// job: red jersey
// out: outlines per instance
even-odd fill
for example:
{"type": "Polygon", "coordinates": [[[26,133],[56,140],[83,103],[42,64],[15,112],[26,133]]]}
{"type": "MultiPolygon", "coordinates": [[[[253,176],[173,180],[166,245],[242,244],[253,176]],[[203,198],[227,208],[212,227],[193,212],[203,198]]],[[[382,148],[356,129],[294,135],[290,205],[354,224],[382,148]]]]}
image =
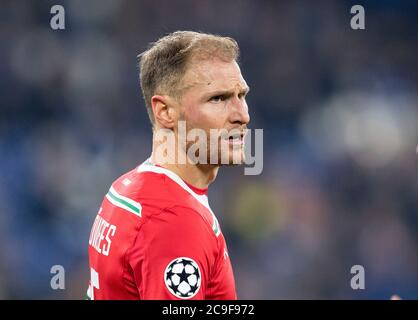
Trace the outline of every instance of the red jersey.
{"type": "Polygon", "coordinates": [[[122,176],[115,181],[104,198],[92,228],[89,241],[89,261],[91,274],[88,297],[93,299],[236,299],[235,282],[226,244],[218,222],[208,204],[207,189],[202,190],[189,185],[173,172],[146,161],[138,167],[122,176]]]}

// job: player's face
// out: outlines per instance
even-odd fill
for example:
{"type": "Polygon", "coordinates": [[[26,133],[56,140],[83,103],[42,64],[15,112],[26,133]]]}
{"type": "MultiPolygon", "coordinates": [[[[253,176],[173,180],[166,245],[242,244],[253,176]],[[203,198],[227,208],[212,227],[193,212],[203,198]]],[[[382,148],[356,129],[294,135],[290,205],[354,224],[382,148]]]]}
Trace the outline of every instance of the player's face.
{"type": "Polygon", "coordinates": [[[203,129],[206,133],[207,139],[207,159],[208,163],[216,164],[210,159],[218,159],[218,163],[227,164],[237,163],[235,159],[239,159],[239,163],[244,162],[244,138],[250,118],[246,101],[246,95],[249,89],[241,73],[239,66],[235,61],[227,62],[217,59],[200,61],[191,65],[183,78],[183,84],[186,88],[181,99],[182,117],[186,122],[188,132],[195,128],[203,129]],[[218,131],[224,128],[234,136],[226,135],[217,137],[217,142],[210,138],[211,129],[218,131]]]}

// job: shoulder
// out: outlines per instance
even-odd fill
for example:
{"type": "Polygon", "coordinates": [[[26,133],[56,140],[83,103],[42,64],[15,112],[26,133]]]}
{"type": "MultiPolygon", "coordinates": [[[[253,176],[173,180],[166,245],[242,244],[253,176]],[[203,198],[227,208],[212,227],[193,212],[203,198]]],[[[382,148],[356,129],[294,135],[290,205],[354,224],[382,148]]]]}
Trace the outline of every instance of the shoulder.
{"type": "Polygon", "coordinates": [[[151,172],[138,172],[136,168],[135,168],[116,179],[111,185],[105,197],[114,204],[130,211],[134,210],[142,217],[161,212],[164,208],[172,206],[175,204],[175,197],[172,193],[168,192],[166,179],[164,175],[158,174],[151,172]]]}
{"type": "Polygon", "coordinates": [[[160,197],[165,196],[164,190],[164,186],[165,182],[164,176],[150,172],[138,172],[136,168],[121,176],[113,182],[111,187],[116,190],[121,194],[130,198],[134,200],[139,200],[140,198],[151,197],[160,197]]]}
{"type": "Polygon", "coordinates": [[[168,256],[173,259],[176,257],[185,256],[206,257],[212,259],[216,258],[218,251],[218,241],[210,225],[204,220],[200,214],[191,208],[179,206],[163,209],[160,213],[151,215],[146,217],[137,233],[136,240],[131,250],[144,253],[151,257],[155,254],[157,260],[164,256],[168,256]]]}
{"type": "Polygon", "coordinates": [[[170,226],[176,226],[177,230],[198,230],[205,233],[209,230],[210,235],[215,236],[214,221],[209,209],[186,190],[166,175],[151,171],[141,171],[136,168],[121,176],[113,182],[106,196],[107,200],[112,203],[114,207],[118,207],[131,212],[141,217],[140,224],[147,224],[156,228],[170,228],[170,226]]]}
{"type": "Polygon", "coordinates": [[[208,241],[216,240],[216,236],[209,221],[206,220],[203,215],[193,208],[181,205],[173,205],[175,206],[165,208],[158,213],[146,216],[146,221],[144,221],[144,232],[149,232],[161,234],[166,233],[174,234],[191,239],[204,237],[208,239],[208,241]]]}

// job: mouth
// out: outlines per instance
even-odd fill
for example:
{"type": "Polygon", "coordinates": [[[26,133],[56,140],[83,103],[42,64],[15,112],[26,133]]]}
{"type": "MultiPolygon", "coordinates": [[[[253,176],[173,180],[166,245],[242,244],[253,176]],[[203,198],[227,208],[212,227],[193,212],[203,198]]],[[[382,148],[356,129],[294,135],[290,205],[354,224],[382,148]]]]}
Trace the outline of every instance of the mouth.
{"type": "Polygon", "coordinates": [[[228,137],[228,141],[229,145],[243,145],[244,143],[244,133],[236,133],[238,134],[233,134],[228,137]]]}

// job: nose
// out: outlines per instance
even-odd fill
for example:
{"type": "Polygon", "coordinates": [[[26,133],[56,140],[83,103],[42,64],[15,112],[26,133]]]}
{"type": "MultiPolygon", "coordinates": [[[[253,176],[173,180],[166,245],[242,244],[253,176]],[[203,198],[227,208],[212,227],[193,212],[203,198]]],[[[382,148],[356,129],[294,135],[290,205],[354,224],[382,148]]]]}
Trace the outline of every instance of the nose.
{"type": "Polygon", "coordinates": [[[233,101],[230,111],[229,118],[230,118],[230,122],[234,124],[247,125],[250,121],[250,117],[248,111],[248,106],[245,100],[246,99],[239,99],[237,96],[233,101]]]}

